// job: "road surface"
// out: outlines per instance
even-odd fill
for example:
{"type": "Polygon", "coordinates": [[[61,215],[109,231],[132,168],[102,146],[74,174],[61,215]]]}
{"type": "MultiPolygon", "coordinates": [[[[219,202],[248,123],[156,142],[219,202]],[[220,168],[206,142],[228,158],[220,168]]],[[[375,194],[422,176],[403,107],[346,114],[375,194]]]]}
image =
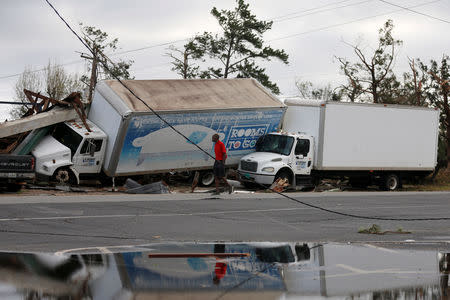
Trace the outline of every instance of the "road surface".
{"type": "MultiPolygon", "coordinates": [[[[285,241],[308,242],[378,242],[389,241],[400,242],[439,243],[445,247],[450,245],[450,220],[400,221],[386,221],[349,217],[313,208],[278,195],[266,193],[250,194],[239,193],[228,195],[213,196],[203,193],[159,195],[135,195],[112,193],[104,195],[75,194],[62,196],[26,196],[4,195],[0,196],[0,251],[43,251],[47,252],[70,251],[74,249],[100,249],[105,252],[161,241],[285,241]],[[380,235],[358,233],[359,229],[370,227],[373,223],[379,225],[382,231],[401,231],[410,233],[388,233],[380,235]]],[[[287,193],[294,199],[337,212],[369,217],[398,218],[450,218],[450,192],[326,192],[322,193],[287,193]]]]}

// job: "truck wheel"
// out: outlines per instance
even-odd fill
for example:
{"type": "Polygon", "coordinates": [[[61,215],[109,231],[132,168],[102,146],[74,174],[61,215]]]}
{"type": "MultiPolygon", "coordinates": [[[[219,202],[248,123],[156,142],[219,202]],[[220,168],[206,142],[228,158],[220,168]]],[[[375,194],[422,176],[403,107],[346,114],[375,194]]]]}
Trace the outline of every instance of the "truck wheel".
{"type": "Polygon", "coordinates": [[[73,185],[76,184],[76,180],[75,176],[72,171],[68,168],[60,168],[55,171],[53,178],[54,181],[60,184],[69,184],[73,185]]]}
{"type": "Polygon", "coordinates": [[[395,174],[389,174],[385,176],[384,181],[383,189],[389,191],[394,191],[400,188],[401,188],[401,182],[399,177],[395,174]]]}
{"type": "Polygon", "coordinates": [[[212,171],[205,171],[207,172],[202,172],[200,175],[200,183],[201,185],[206,187],[211,185],[213,184],[215,179],[212,171]]]}

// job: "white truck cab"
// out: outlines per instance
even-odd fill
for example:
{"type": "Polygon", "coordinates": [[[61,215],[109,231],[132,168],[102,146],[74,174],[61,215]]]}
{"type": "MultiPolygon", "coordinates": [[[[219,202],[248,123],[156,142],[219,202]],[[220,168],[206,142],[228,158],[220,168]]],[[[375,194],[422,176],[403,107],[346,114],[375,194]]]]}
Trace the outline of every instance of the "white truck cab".
{"type": "Polygon", "coordinates": [[[32,153],[36,159],[36,173],[53,179],[60,182],[79,184],[80,174],[95,174],[100,173],[102,166],[105,154],[107,135],[98,127],[93,123],[88,120],[86,121],[92,131],[88,131],[80,120],[75,120],[58,124],[51,133],[40,141],[32,151],[32,153]]]}
{"type": "Polygon", "coordinates": [[[313,166],[314,156],[314,141],[313,137],[302,133],[298,133],[276,132],[265,135],[259,138],[255,146],[256,151],[243,157],[240,162],[239,167],[239,173],[243,182],[255,182],[259,184],[268,185],[272,184],[277,178],[283,178],[288,180],[292,185],[297,175],[310,175],[313,166]]]}

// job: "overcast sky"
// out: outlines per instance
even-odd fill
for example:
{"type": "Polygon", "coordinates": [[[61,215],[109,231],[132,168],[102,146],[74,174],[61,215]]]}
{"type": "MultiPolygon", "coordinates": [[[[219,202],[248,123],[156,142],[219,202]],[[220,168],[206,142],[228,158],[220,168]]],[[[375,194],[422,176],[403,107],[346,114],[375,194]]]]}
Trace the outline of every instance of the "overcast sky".
{"type": "MultiPolygon", "coordinates": [[[[377,45],[377,31],[388,18],[394,21],[394,37],[403,40],[403,45],[396,61],[395,72],[402,73],[408,70],[408,57],[421,59],[427,63],[430,59],[440,60],[443,54],[450,54],[450,0],[388,0],[393,4],[411,9],[406,10],[379,0],[318,0],[314,1],[298,0],[247,0],[253,13],[261,20],[274,20],[273,28],[263,37],[272,48],[284,49],[289,55],[289,66],[276,61],[264,64],[272,81],[278,84],[284,96],[296,95],[295,81],[299,79],[310,81],[317,85],[331,84],[334,88],[344,80],[334,56],[344,57],[352,61],[357,61],[347,43],[361,42],[370,50],[377,45]]],[[[114,59],[135,60],[130,73],[137,79],[167,79],[180,78],[171,70],[170,59],[166,56],[168,44],[181,47],[184,39],[205,31],[218,32],[217,21],[209,14],[213,6],[219,9],[232,9],[237,3],[233,0],[132,0],[128,1],[106,0],[49,0],[75,30],[80,31],[78,23],[94,26],[119,39],[119,52],[133,50],[122,55],[110,56],[114,59]]],[[[13,99],[13,88],[19,74],[28,66],[40,70],[51,60],[64,65],[68,72],[85,73],[85,66],[78,52],[88,52],[56,15],[44,0],[1,0],[0,15],[0,100],[9,101],[13,99]]]]}

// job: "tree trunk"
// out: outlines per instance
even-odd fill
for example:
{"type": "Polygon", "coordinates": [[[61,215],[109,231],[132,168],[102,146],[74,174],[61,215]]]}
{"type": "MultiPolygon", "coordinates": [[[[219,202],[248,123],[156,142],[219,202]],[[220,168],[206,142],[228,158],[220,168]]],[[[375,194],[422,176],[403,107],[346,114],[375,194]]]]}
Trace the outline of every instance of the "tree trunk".
{"type": "MultiPolygon", "coordinates": [[[[448,125],[447,126],[446,130],[446,134],[447,156],[447,167],[449,166],[450,160],[450,126],[448,125]]],[[[448,124],[450,124],[450,115],[447,115],[446,118],[447,124],[448,124]]]]}
{"type": "Polygon", "coordinates": [[[449,166],[450,160],[450,109],[448,99],[448,95],[446,94],[444,94],[444,103],[445,121],[443,122],[446,122],[445,126],[446,130],[446,134],[447,156],[446,154],[447,162],[447,167],[449,166]]]}
{"type": "Polygon", "coordinates": [[[372,84],[372,89],[373,101],[374,103],[378,103],[379,102],[378,97],[377,90],[377,86],[374,84],[372,84]]]}

